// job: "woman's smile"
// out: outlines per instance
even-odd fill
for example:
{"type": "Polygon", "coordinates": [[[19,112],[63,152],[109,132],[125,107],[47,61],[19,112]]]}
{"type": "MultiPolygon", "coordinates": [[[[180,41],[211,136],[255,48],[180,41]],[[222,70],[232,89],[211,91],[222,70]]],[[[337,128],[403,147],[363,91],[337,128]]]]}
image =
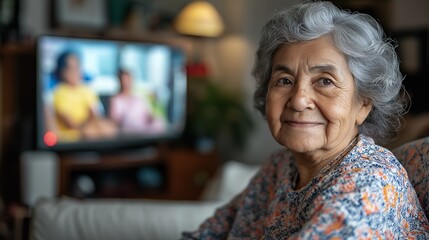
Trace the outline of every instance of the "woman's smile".
{"type": "Polygon", "coordinates": [[[288,127],[301,128],[305,128],[318,127],[324,125],[324,123],[320,122],[311,121],[293,120],[286,120],[282,122],[288,127]]]}

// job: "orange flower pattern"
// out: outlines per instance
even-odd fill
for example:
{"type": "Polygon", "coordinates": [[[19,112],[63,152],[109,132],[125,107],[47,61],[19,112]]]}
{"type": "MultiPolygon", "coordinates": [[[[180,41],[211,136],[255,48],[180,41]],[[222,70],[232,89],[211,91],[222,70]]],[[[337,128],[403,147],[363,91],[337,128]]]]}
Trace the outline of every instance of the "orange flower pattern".
{"type": "MultiPolygon", "coordinates": [[[[271,156],[252,179],[246,189],[225,205],[216,210],[215,214],[204,222],[197,231],[184,233],[181,239],[429,239],[429,223],[405,170],[395,157],[389,150],[374,144],[372,139],[363,135],[359,135],[358,143],[347,155],[335,169],[325,171],[318,175],[306,186],[298,190],[294,190],[293,180],[297,170],[293,156],[286,150],[279,151],[271,156]]],[[[426,178],[425,188],[429,182],[426,178]]]]}

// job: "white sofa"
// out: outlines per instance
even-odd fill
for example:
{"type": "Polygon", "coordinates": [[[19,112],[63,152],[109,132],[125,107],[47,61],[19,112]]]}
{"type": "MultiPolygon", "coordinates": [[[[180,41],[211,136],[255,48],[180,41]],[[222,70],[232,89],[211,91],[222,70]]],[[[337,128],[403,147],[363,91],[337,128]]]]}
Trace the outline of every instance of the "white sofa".
{"type": "Polygon", "coordinates": [[[258,166],[251,165],[235,162],[226,162],[217,177],[212,181],[205,190],[202,201],[174,201],[109,199],[78,200],[69,198],[49,199],[40,199],[32,210],[29,236],[33,240],[86,240],[101,239],[105,240],[148,239],[153,240],[160,239],[164,240],[173,239],[178,239],[183,231],[195,230],[203,220],[212,215],[215,209],[227,201],[245,187],[252,176],[256,173],[258,166]]]}

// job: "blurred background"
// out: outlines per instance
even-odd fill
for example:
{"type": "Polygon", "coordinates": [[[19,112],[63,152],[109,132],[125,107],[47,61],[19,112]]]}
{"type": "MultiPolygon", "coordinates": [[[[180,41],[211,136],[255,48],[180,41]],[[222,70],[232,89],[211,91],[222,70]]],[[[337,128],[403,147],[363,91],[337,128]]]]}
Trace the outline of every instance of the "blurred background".
{"type": "MultiPolygon", "coordinates": [[[[214,38],[204,37],[197,39],[180,36],[174,29],[174,20],[189,0],[130,0],[126,1],[106,0],[65,0],[57,1],[41,0],[37,1],[21,0],[1,0],[1,34],[2,46],[6,43],[30,41],[40,35],[50,33],[92,35],[101,36],[115,33],[120,34],[125,38],[155,36],[159,38],[174,38],[189,50],[197,47],[199,56],[208,67],[211,80],[234,92],[242,94],[243,102],[252,114],[252,119],[255,123],[244,150],[240,150],[235,158],[242,161],[259,162],[276,146],[269,134],[265,122],[252,108],[252,96],[254,88],[254,82],[250,73],[252,67],[260,29],[265,21],[277,10],[285,8],[300,1],[287,0],[277,1],[237,0],[231,1],[223,0],[209,1],[217,10],[225,27],[220,35],[214,38]],[[73,5],[77,6],[73,11],[73,5]]],[[[394,37],[399,43],[399,51],[402,62],[403,72],[411,78],[405,81],[416,98],[411,111],[417,113],[429,111],[424,101],[425,94],[418,94],[413,92],[424,90],[427,86],[428,56],[429,1],[423,0],[338,0],[333,2],[342,7],[371,14],[381,22],[388,36],[394,37]]]]}
{"type": "MultiPolygon", "coordinates": [[[[208,26],[193,33],[179,27],[179,16],[192,1],[184,0],[1,0],[0,5],[0,86],[1,182],[2,197],[5,207],[4,213],[10,211],[10,205],[23,203],[24,196],[20,190],[23,177],[20,162],[25,154],[29,159],[41,153],[32,147],[31,136],[13,138],[13,129],[27,126],[19,108],[30,107],[18,99],[25,98],[25,94],[16,94],[14,82],[26,72],[35,71],[34,54],[34,45],[37,38],[45,34],[140,41],[160,42],[178,45],[188,54],[188,91],[193,101],[201,101],[200,108],[213,108],[213,112],[206,117],[190,106],[188,110],[187,126],[183,137],[167,144],[167,148],[180,149],[185,145],[189,152],[179,165],[185,168],[194,169],[196,164],[191,154],[203,154],[207,159],[206,172],[197,171],[194,181],[205,182],[218,166],[227,161],[236,161],[259,164],[272,152],[280,147],[271,137],[265,120],[253,108],[252,98],[255,84],[251,73],[260,30],[267,19],[276,11],[302,1],[294,0],[208,0],[216,12],[214,32],[207,32],[208,26]],[[195,124],[199,124],[209,132],[212,139],[205,141],[196,136],[195,124]],[[228,109],[240,113],[226,122],[228,109]],[[216,153],[215,160],[207,156],[207,151],[216,153]]],[[[406,77],[404,83],[413,101],[409,113],[405,118],[402,133],[389,147],[429,134],[429,107],[428,103],[429,76],[429,0],[336,0],[333,2],[343,8],[371,14],[382,24],[387,35],[399,42],[398,53],[401,59],[401,68],[406,77]]],[[[155,187],[166,172],[179,170],[168,161],[159,165],[156,161],[147,168],[137,169],[138,179],[150,178],[147,186],[155,187]]],[[[20,82],[20,88],[35,86],[36,77],[20,82]]],[[[191,196],[164,195],[164,198],[198,198],[198,190],[191,196]]],[[[64,171],[59,172],[61,183],[72,189],[75,183],[64,183],[64,171]]],[[[78,182],[90,189],[92,185],[83,177],[78,182]]],[[[79,179],[77,170],[70,170],[70,179],[79,179]]],[[[62,154],[53,157],[58,158],[72,166],[62,154]]],[[[64,190],[60,193],[70,195],[72,191],[64,190]]],[[[63,161],[59,165],[64,167],[63,161]]],[[[171,186],[164,182],[164,186],[171,186]]]]}

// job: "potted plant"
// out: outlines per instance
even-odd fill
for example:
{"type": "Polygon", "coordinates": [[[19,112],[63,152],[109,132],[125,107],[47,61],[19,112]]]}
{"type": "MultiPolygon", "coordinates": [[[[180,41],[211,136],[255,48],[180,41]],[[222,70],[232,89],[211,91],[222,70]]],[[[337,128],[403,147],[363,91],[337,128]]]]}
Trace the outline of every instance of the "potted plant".
{"type": "Polygon", "coordinates": [[[230,93],[224,89],[218,84],[212,82],[207,79],[194,79],[190,79],[188,90],[188,100],[187,123],[185,129],[185,133],[188,142],[194,143],[197,148],[205,150],[209,150],[217,145],[221,141],[226,145],[239,149],[244,147],[247,138],[254,125],[250,114],[243,104],[239,94],[230,93]]]}

